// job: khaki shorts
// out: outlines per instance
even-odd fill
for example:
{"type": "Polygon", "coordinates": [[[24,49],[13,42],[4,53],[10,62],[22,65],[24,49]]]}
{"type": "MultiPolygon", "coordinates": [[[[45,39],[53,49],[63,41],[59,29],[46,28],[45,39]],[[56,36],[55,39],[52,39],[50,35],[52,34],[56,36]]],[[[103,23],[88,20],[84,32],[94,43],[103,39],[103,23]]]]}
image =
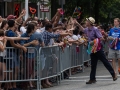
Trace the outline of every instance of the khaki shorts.
{"type": "Polygon", "coordinates": [[[117,50],[109,49],[108,59],[120,59],[120,50],[117,50]]]}

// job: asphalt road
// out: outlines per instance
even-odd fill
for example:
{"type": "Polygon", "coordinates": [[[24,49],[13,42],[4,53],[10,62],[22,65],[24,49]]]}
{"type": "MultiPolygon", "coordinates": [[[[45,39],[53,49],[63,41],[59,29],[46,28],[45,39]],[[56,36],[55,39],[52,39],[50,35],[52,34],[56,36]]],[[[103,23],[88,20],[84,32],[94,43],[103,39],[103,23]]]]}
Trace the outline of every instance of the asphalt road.
{"type": "Polygon", "coordinates": [[[66,80],[62,80],[61,84],[59,85],[57,85],[53,87],[45,89],[41,89],[44,90],[120,90],[120,81],[119,77],[120,77],[118,74],[118,79],[117,81],[113,81],[111,76],[104,66],[101,62],[98,62],[97,72],[96,79],[97,77],[97,82],[94,84],[88,85],[84,84],[87,83],[85,82],[89,80],[90,67],[86,68],[85,67],[85,72],[76,74],[77,75],[73,75],[69,78],[71,79],[66,80]]]}

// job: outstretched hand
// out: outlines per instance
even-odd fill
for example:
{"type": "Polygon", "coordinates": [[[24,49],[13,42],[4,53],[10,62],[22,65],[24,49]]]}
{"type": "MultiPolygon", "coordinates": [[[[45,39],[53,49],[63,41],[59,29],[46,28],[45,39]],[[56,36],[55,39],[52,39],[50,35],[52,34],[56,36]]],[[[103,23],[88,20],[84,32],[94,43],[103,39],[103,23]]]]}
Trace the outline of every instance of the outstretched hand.
{"type": "Polygon", "coordinates": [[[25,16],[26,12],[26,11],[27,10],[23,9],[20,15],[23,16],[25,16]]]}

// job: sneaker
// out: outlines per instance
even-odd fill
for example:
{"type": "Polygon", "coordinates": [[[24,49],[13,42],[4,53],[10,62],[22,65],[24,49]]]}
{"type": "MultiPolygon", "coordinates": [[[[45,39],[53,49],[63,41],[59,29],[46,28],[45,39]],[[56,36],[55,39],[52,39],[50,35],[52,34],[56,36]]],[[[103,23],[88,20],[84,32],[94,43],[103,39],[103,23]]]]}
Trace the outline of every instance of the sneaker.
{"type": "Polygon", "coordinates": [[[46,84],[41,85],[44,87],[42,88],[50,88],[50,86],[46,84]]]}
{"type": "Polygon", "coordinates": [[[90,84],[98,82],[95,80],[88,80],[90,81],[86,82],[86,84],[90,84]]]}

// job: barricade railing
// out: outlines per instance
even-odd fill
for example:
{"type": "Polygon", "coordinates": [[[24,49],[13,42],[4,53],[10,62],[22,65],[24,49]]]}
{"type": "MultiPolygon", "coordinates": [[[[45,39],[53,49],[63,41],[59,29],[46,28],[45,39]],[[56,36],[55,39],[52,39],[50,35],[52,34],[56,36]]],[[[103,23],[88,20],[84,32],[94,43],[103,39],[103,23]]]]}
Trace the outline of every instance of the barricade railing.
{"type": "Polygon", "coordinates": [[[60,54],[59,49],[59,47],[57,46],[53,46],[55,47],[46,47],[42,48],[39,50],[39,54],[40,58],[39,57],[40,63],[40,69],[41,75],[40,73],[41,80],[47,78],[52,77],[58,75],[59,72],[60,74],[60,58],[59,60],[60,57],[59,52],[60,54]]]}
{"type": "Polygon", "coordinates": [[[88,61],[90,60],[89,56],[86,51],[87,51],[87,47],[86,49],[84,45],[76,46],[78,45],[74,45],[70,46],[66,46],[63,51],[60,46],[43,47],[38,50],[36,48],[32,48],[30,47],[26,49],[28,49],[26,53],[25,53],[19,49],[16,49],[11,47],[7,47],[5,52],[6,54],[2,62],[2,58],[0,62],[2,70],[3,74],[1,77],[0,83],[1,82],[6,82],[4,83],[13,82],[26,82],[26,81],[30,83],[32,81],[38,82],[37,83],[37,90],[40,90],[41,86],[41,81],[49,78],[56,77],[58,83],[58,76],[60,76],[60,81],[61,79],[61,75],[64,71],[69,70],[70,70],[75,67],[84,66],[84,62],[88,61]]]}
{"type": "Polygon", "coordinates": [[[70,70],[75,67],[84,66],[84,62],[88,61],[90,60],[89,56],[86,51],[87,51],[87,47],[86,49],[84,45],[76,46],[78,45],[73,45],[71,46],[67,46],[63,49],[60,48],[62,47],[56,46],[48,47],[44,47],[39,49],[39,53],[40,67],[40,81],[43,80],[57,76],[60,76],[60,79],[64,71],[69,70],[70,70]]]}
{"type": "Polygon", "coordinates": [[[108,56],[109,47],[110,41],[105,41],[107,42],[103,43],[103,49],[105,53],[107,59],[109,59],[108,56]]]}
{"type": "Polygon", "coordinates": [[[16,49],[11,47],[7,47],[4,52],[4,55],[0,57],[0,65],[1,63],[0,67],[1,73],[0,79],[0,83],[6,83],[10,84],[12,82],[26,82],[26,81],[30,83],[30,82],[35,81],[37,82],[38,85],[38,80],[37,75],[38,77],[38,66],[37,62],[38,64],[37,55],[38,57],[37,53],[38,53],[36,49],[34,48],[27,48],[27,52],[25,53],[20,50],[21,49],[16,49]]]}
{"type": "MultiPolygon", "coordinates": [[[[42,79],[43,80],[54,77],[59,76],[60,76],[61,72],[60,71],[60,56],[59,47],[58,46],[54,46],[52,47],[44,47],[39,49],[39,60],[40,62],[39,69],[40,67],[39,72],[40,72],[39,77],[39,82],[41,86],[41,83],[42,79]]],[[[58,81],[58,77],[57,78],[57,83],[58,81]]],[[[40,89],[41,87],[40,85],[40,89]]]]}
{"type": "Polygon", "coordinates": [[[60,67],[61,73],[71,68],[71,61],[70,48],[72,47],[68,46],[67,46],[63,49],[65,50],[60,49],[60,65],[61,69],[60,67]]]}
{"type": "MultiPolygon", "coordinates": [[[[62,49],[58,46],[47,47],[41,48],[40,47],[39,54],[40,58],[39,59],[41,64],[39,65],[41,65],[40,68],[41,68],[40,71],[41,73],[39,77],[40,77],[40,81],[45,79],[57,76],[60,76],[61,78],[62,73],[67,70],[69,70],[70,70],[69,73],[70,71],[71,73],[71,69],[75,67],[83,66],[83,71],[84,69],[84,62],[89,62],[90,60],[90,56],[87,52],[87,46],[83,45],[78,46],[74,44],[71,46],[67,46],[63,49],[62,49]],[[55,72],[57,73],[54,73],[55,72]]],[[[105,50],[108,50],[108,43],[109,42],[105,43],[105,50]]]]}
{"type": "Polygon", "coordinates": [[[90,61],[90,56],[87,52],[87,46],[83,46],[84,53],[83,51],[84,55],[84,62],[86,62],[90,61]]]}
{"type": "Polygon", "coordinates": [[[71,61],[71,68],[74,67],[83,66],[83,61],[84,63],[83,59],[84,61],[83,56],[84,54],[83,45],[78,46],[76,45],[72,45],[71,48],[71,57],[70,55],[71,61]]]}

